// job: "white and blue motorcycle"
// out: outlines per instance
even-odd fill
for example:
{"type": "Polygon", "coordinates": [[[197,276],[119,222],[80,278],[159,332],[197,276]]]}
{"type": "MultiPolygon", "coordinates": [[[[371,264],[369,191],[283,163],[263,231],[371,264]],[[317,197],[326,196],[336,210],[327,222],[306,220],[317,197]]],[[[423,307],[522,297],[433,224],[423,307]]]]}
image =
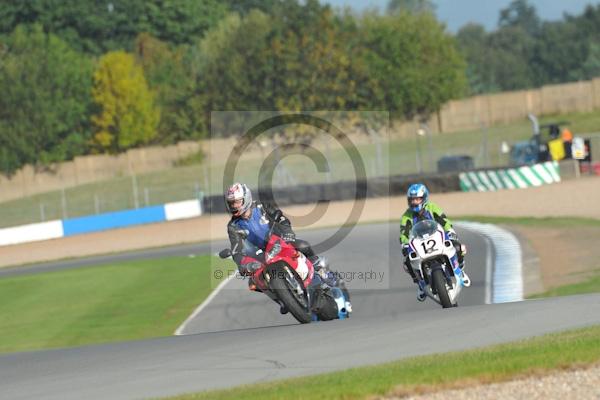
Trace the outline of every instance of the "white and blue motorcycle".
{"type": "Polygon", "coordinates": [[[409,248],[408,255],[411,267],[417,276],[425,282],[424,290],[427,297],[439,304],[444,308],[454,307],[458,306],[457,300],[462,288],[470,286],[470,281],[463,273],[458,263],[456,249],[453,243],[448,237],[441,225],[432,220],[423,220],[415,224],[409,235],[409,248]]]}

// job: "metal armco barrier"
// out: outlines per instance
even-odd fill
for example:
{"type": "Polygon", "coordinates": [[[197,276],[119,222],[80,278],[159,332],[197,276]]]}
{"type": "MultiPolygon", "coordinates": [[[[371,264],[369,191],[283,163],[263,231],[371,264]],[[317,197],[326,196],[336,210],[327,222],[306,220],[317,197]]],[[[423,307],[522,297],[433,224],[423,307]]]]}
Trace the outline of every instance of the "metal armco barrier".
{"type": "MultiPolygon", "coordinates": [[[[396,196],[405,194],[410,184],[418,182],[424,183],[434,193],[460,191],[459,176],[455,173],[441,173],[443,174],[419,175],[401,175],[369,179],[368,181],[345,181],[328,184],[300,185],[290,188],[257,190],[253,190],[255,200],[275,203],[278,207],[303,204],[312,204],[322,201],[337,201],[352,200],[358,198],[370,198],[396,196]]],[[[226,213],[223,195],[214,195],[203,198],[203,213],[226,213]]]]}

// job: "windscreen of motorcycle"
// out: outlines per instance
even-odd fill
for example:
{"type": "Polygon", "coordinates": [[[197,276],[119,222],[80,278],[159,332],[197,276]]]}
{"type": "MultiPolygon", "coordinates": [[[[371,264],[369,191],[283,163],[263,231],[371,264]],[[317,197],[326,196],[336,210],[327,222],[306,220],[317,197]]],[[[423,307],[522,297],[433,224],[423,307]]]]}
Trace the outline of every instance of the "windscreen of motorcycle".
{"type": "Polygon", "coordinates": [[[438,226],[437,222],[430,220],[423,220],[416,223],[413,227],[411,231],[411,236],[417,238],[424,239],[422,238],[427,238],[437,232],[438,226]]]}

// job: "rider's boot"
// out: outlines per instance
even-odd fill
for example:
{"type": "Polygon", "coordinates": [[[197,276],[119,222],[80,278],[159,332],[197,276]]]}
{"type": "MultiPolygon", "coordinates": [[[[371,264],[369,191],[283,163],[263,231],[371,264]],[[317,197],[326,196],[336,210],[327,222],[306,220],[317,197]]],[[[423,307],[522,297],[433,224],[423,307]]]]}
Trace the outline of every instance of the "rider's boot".
{"type": "Polygon", "coordinates": [[[324,257],[316,256],[309,258],[312,263],[315,270],[316,271],[327,270],[328,264],[327,259],[324,257]]]}
{"type": "Polygon", "coordinates": [[[248,280],[248,286],[249,290],[253,291],[262,292],[257,286],[252,277],[251,276],[248,280]]]}
{"type": "Polygon", "coordinates": [[[425,288],[425,281],[423,280],[418,280],[417,283],[417,300],[421,302],[422,302],[426,299],[425,288]]]}
{"type": "Polygon", "coordinates": [[[289,310],[287,308],[283,302],[274,296],[275,295],[268,291],[266,292],[265,292],[269,298],[270,298],[279,305],[280,308],[279,311],[282,315],[287,314],[289,310]]]}
{"type": "Polygon", "coordinates": [[[463,286],[468,287],[471,285],[470,277],[468,275],[464,269],[464,262],[463,265],[460,266],[462,272],[461,273],[461,277],[463,284],[463,286]]]}
{"type": "Polygon", "coordinates": [[[319,274],[322,279],[328,284],[335,287],[337,283],[335,278],[336,278],[335,274],[331,271],[329,271],[329,266],[328,261],[325,257],[315,256],[315,258],[311,259],[315,272],[319,274]]]}
{"type": "Polygon", "coordinates": [[[279,309],[280,314],[284,315],[288,313],[289,311],[285,305],[281,302],[280,301],[278,302],[280,306],[280,311],[279,309]]]}

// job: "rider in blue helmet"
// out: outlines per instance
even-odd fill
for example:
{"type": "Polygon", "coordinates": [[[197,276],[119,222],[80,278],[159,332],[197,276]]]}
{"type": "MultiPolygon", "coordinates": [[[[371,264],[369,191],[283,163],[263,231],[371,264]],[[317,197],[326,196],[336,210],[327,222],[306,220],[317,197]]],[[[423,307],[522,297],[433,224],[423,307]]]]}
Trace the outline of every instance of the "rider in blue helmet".
{"type": "Polygon", "coordinates": [[[451,222],[440,207],[429,200],[429,192],[426,186],[421,183],[416,183],[409,186],[407,193],[408,208],[402,216],[400,230],[400,241],[403,247],[404,263],[405,270],[411,275],[414,283],[417,283],[417,298],[420,302],[425,300],[424,281],[416,276],[410,264],[408,253],[409,234],[414,224],[422,220],[428,219],[436,221],[441,225],[456,248],[459,266],[463,272],[463,281],[466,287],[470,285],[470,280],[464,269],[464,257],[465,249],[459,241],[451,222]]]}

